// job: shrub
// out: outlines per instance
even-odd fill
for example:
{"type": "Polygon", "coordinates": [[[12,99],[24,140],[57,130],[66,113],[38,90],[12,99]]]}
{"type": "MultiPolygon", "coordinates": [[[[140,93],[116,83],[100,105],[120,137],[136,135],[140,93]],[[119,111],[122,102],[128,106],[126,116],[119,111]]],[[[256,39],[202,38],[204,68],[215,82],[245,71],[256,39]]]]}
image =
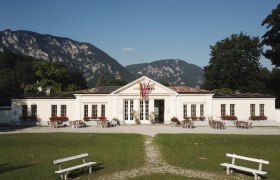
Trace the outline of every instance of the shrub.
{"type": "Polygon", "coordinates": [[[97,119],[102,120],[107,120],[106,116],[101,116],[97,119]]]}
{"type": "Polygon", "coordinates": [[[34,121],[38,120],[37,116],[22,116],[20,117],[19,118],[19,119],[24,121],[29,120],[33,120],[34,121]]]}
{"type": "Polygon", "coordinates": [[[237,117],[234,115],[223,115],[225,116],[221,116],[222,120],[237,120],[237,117]]]}
{"type": "Polygon", "coordinates": [[[267,117],[263,115],[259,115],[261,116],[252,116],[248,118],[251,120],[267,120],[267,117]]]}
{"type": "Polygon", "coordinates": [[[49,118],[51,121],[68,121],[68,117],[64,116],[59,117],[61,116],[53,116],[49,118]]]}

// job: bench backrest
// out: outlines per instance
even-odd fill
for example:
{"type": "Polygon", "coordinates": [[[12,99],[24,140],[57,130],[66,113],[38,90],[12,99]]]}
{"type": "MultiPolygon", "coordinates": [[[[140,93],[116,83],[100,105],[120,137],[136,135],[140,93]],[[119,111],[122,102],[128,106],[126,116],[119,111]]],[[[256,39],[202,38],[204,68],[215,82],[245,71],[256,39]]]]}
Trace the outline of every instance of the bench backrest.
{"type": "Polygon", "coordinates": [[[54,164],[60,164],[60,163],[72,160],[86,157],[88,156],[88,153],[84,153],[84,154],[77,155],[75,156],[67,157],[62,159],[54,160],[54,164]]]}
{"type": "Polygon", "coordinates": [[[234,154],[226,154],[226,156],[239,159],[251,161],[260,163],[265,164],[269,164],[269,161],[264,160],[260,159],[251,158],[249,157],[241,156],[234,154]]]}

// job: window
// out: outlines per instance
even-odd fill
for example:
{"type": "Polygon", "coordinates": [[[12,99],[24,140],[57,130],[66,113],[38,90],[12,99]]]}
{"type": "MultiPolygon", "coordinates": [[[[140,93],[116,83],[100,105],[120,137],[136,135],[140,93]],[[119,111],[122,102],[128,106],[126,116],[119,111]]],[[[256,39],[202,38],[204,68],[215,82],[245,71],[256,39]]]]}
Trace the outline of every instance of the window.
{"type": "Polygon", "coordinates": [[[51,105],[51,116],[57,116],[57,105],[51,105]]]}
{"type": "Polygon", "coordinates": [[[225,116],[226,114],[226,104],[221,104],[221,116],[225,116]]]}
{"type": "Polygon", "coordinates": [[[187,104],[183,105],[183,117],[186,118],[187,118],[187,105],[185,105],[187,104]]]}
{"type": "Polygon", "coordinates": [[[27,107],[28,109],[27,105],[22,105],[22,117],[27,117],[27,107]]]}
{"type": "Polygon", "coordinates": [[[235,116],[235,104],[230,104],[230,114],[231,116],[235,116]]]}
{"type": "Polygon", "coordinates": [[[66,117],[67,115],[67,106],[65,105],[61,105],[61,117],[66,117]]]}
{"type": "Polygon", "coordinates": [[[145,101],[145,119],[148,120],[149,120],[149,101],[145,101]]]}
{"type": "Polygon", "coordinates": [[[105,104],[102,104],[101,107],[101,116],[105,116],[105,104]]]}
{"type": "Polygon", "coordinates": [[[264,116],[265,112],[264,114],[264,104],[260,104],[259,106],[260,112],[260,116],[264,116]]]}
{"type": "Polygon", "coordinates": [[[255,116],[255,104],[250,104],[250,116],[255,116]]]}
{"type": "Polygon", "coordinates": [[[93,117],[97,118],[97,114],[98,106],[96,105],[92,105],[92,117],[93,117]]]}
{"type": "Polygon", "coordinates": [[[37,117],[37,105],[31,105],[31,116],[33,117],[37,117]]]}
{"type": "Polygon", "coordinates": [[[149,101],[145,100],[144,102],[144,100],[140,100],[140,120],[149,120],[149,101]]]}
{"type": "Polygon", "coordinates": [[[84,105],[84,117],[88,117],[88,105],[84,105]]]}
{"type": "Polygon", "coordinates": [[[130,120],[133,120],[133,100],[130,100],[130,120]]]}
{"type": "Polygon", "coordinates": [[[126,99],[124,102],[124,119],[127,120],[128,120],[128,102],[126,99]]]}
{"type": "Polygon", "coordinates": [[[193,104],[191,106],[191,116],[194,117],[196,116],[196,106],[197,105],[193,104]]]}
{"type": "Polygon", "coordinates": [[[127,120],[133,120],[133,109],[134,107],[133,100],[125,100],[124,103],[124,119],[127,120]]]}
{"type": "Polygon", "coordinates": [[[145,119],[143,118],[144,116],[143,111],[144,113],[143,105],[144,101],[142,99],[140,102],[140,120],[141,120],[145,119]]]}
{"type": "Polygon", "coordinates": [[[204,117],[204,105],[202,104],[200,104],[200,117],[204,117]]]}

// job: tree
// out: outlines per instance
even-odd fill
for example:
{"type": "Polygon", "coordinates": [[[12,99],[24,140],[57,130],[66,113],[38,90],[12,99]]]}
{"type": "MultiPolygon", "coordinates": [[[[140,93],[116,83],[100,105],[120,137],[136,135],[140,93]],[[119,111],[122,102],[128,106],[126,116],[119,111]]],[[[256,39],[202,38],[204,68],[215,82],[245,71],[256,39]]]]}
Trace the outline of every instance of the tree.
{"type": "Polygon", "coordinates": [[[123,86],[127,84],[127,81],[119,79],[114,79],[110,81],[105,85],[112,86],[123,86]]]}
{"type": "Polygon", "coordinates": [[[280,64],[280,5],[279,3],[275,10],[274,8],[271,13],[263,20],[262,25],[262,26],[266,25],[266,28],[269,30],[262,36],[263,40],[263,44],[264,44],[271,47],[272,48],[267,50],[263,53],[265,57],[271,60],[272,64],[279,68],[280,64]]]}
{"type": "Polygon", "coordinates": [[[269,78],[268,85],[268,87],[273,90],[274,94],[277,96],[276,103],[276,107],[279,108],[280,108],[280,82],[279,84],[280,80],[280,69],[276,68],[273,68],[269,78]]]}
{"type": "Polygon", "coordinates": [[[216,42],[215,46],[210,46],[211,50],[211,56],[210,61],[208,66],[204,67],[205,79],[203,86],[203,88],[214,90],[215,89],[228,88],[234,90],[240,90],[244,92],[261,92],[265,91],[265,83],[262,76],[264,71],[263,67],[260,65],[259,60],[261,55],[262,47],[260,41],[258,37],[251,37],[241,32],[240,34],[234,34],[228,37],[223,40],[216,42]]]}
{"type": "Polygon", "coordinates": [[[100,87],[106,84],[106,79],[105,81],[104,74],[102,73],[100,73],[99,78],[98,76],[97,82],[95,87],[100,87]]]}
{"type": "Polygon", "coordinates": [[[33,68],[35,75],[36,83],[28,85],[25,89],[25,92],[38,92],[38,88],[41,87],[43,91],[45,91],[47,87],[51,87],[53,92],[74,91],[86,88],[86,83],[81,73],[77,72],[72,72],[70,73],[68,69],[62,63],[53,61],[39,61],[35,60],[33,63],[33,68]]]}

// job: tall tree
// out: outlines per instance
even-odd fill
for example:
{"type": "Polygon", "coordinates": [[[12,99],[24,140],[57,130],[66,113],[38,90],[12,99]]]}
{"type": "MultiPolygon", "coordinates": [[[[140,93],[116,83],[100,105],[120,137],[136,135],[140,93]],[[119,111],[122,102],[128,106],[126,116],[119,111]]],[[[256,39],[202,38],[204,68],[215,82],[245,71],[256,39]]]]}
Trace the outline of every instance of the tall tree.
{"type": "Polygon", "coordinates": [[[94,87],[100,87],[106,84],[106,81],[103,73],[101,72],[97,80],[96,86],[94,87]]]}
{"type": "Polygon", "coordinates": [[[271,13],[263,20],[262,25],[266,25],[266,27],[268,30],[263,36],[263,43],[271,48],[272,49],[268,49],[264,52],[264,56],[269,59],[271,60],[272,64],[279,68],[280,64],[280,5],[279,3],[275,10],[274,8],[271,13]]]}
{"type": "Polygon", "coordinates": [[[238,34],[234,34],[222,40],[217,42],[214,46],[210,46],[211,50],[211,56],[210,61],[208,66],[204,67],[205,75],[205,81],[203,85],[204,88],[214,90],[212,89],[229,88],[235,90],[240,90],[246,92],[261,92],[265,91],[265,82],[263,82],[263,77],[264,71],[259,62],[261,54],[262,48],[260,41],[258,37],[251,37],[243,33],[238,34]]]}

